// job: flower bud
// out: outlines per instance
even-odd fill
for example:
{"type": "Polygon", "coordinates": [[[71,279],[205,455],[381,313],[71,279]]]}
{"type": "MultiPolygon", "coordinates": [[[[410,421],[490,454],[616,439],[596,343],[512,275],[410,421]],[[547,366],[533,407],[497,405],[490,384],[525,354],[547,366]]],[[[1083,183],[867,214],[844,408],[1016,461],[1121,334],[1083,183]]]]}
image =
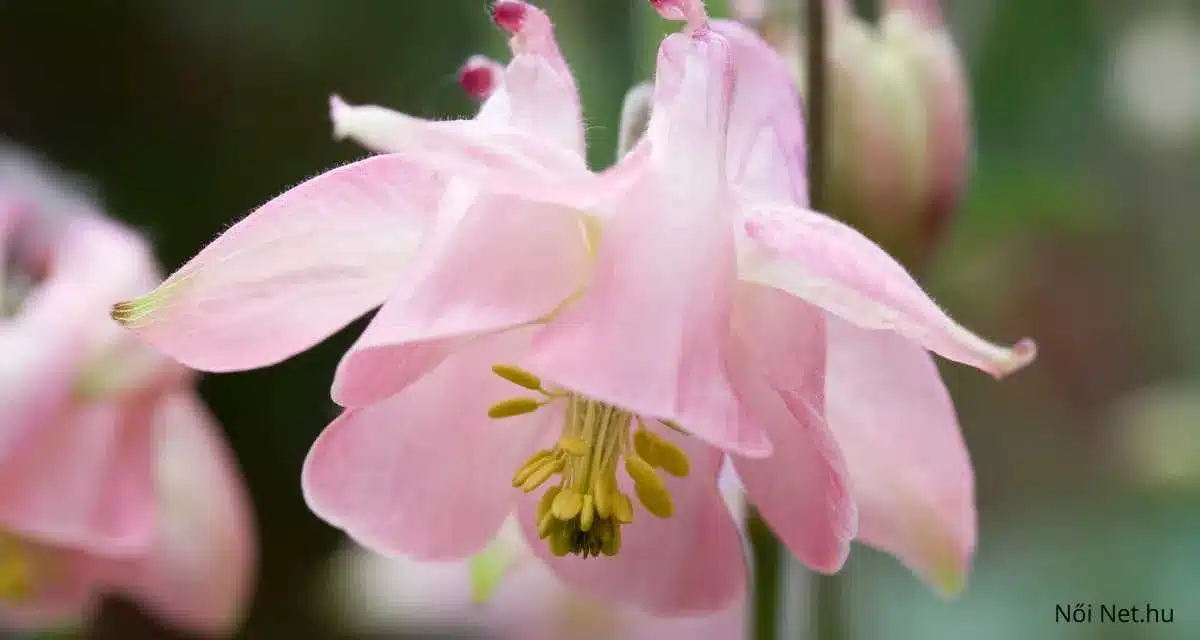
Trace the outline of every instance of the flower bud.
{"type": "Polygon", "coordinates": [[[876,31],[848,13],[831,31],[831,63],[830,140],[832,160],[829,167],[827,209],[877,239],[912,267],[925,263],[943,235],[966,181],[971,143],[970,116],[964,78],[956,50],[947,33],[927,18],[904,8],[888,9],[876,31]]]}

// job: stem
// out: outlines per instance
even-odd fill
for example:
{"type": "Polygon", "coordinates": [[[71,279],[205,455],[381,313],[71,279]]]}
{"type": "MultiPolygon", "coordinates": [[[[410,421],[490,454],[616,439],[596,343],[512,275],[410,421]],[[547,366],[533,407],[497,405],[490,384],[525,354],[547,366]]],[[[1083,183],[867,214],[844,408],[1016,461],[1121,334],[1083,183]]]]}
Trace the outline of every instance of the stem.
{"type": "MultiPolygon", "coordinates": [[[[811,205],[814,210],[823,210],[825,205],[827,173],[828,89],[827,80],[828,34],[827,9],[825,0],[806,0],[806,25],[808,33],[806,38],[807,126],[808,169],[811,205]]],[[[843,580],[836,575],[828,576],[814,576],[812,595],[813,632],[815,640],[838,640],[845,637],[843,603],[843,580]]]]}
{"type": "Polygon", "coordinates": [[[813,209],[820,210],[824,207],[827,157],[827,42],[827,21],[825,0],[806,0],[806,24],[808,32],[806,40],[806,71],[808,100],[806,104],[808,169],[810,196],[813,209]]]}
{"type": "Polygon", "coordinates": [[[754,607],[751,620],[751,639],[756,640],[774,640],[778,637],[779,613],[782,562],[781,545],[756,509],[751,508],[748,523],[748,530],[753,552],[753,569],[754,583],[753,587],[754,607]]]}

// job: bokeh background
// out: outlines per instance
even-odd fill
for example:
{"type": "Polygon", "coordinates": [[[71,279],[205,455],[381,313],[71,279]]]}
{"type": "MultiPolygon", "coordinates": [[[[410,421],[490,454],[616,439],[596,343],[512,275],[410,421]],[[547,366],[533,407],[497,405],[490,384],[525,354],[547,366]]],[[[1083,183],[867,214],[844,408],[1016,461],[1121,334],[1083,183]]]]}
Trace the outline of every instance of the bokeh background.
{"type": "MultiPolygon", "coordinates": [[[[843,580],[848,635],[856,639],[1200,638],[1200,2],[1196,0],[973,0],[942,3],[971,73],[978,153],[972,185],[926,281],[937,298],[965,324],[1001,341],[1031,334],[1042,347],[1036,366],[1000,384],[965,368],[944,366],[977,469],[982,541],[970,590],[956,602],[941,602],[889,557],[857,548],[843,580]],[[1080,603],[1174,607],[1173,625],[1056,625],[1055,605],[1080,603]]],[[[505,37],[491,25],[484,0],[121,0],[113,2],[2,0],[0,4],[0,135],[89,180],[110,213],[149,234],[165,267],[173,270],[235,220],[286,188],[364,152],[331,139],[326,103],[330,92],[428,117],[468,116],[474,107],[456,84],[455,69],[472,52],[506,57],[505,37]]],[[[231,438],[253,495],[263,542],[260,583],[243,638],[332,638],[340,636],[319,602],[324,566],[341,536],[309,513],[300,497],[299,472],[307,447],[337,411],[327,395],[336,360],[363,326],[361,321],[308,353],[267,370],[206,377],[200,387],[231,438]]],[[[665,28],[643,0],[544,0],[582,89],[593,166],[612,162],[622,92],[652,69],[655,35],[665,28]]],[[[174,637],[125,602],[109,602],[94,635],[112,638],[174,637]]]]}

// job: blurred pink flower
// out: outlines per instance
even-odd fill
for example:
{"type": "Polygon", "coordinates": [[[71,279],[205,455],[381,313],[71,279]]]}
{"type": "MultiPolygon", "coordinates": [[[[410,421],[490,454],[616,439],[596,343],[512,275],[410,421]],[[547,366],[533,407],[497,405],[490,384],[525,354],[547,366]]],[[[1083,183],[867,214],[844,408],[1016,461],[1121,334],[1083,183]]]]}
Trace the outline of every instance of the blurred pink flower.
{"type": "Polygon", "coordinates": [[[98,215],[84,199],[64,195],[26,159],[7,150],[0,159],[0,323],[0,628],[36,628],[75,623],[89,614],[101,592],[123,590],[192,630],[221,631],[238,622],[249,584],[253,555],[251,522],[239,476],[212,419],[194,393],[188,371],[140,345],[105,316],[111,301],[152,284],[159,277],[146,243],[134,233],[98,215]]]}
{"type": "Polygon", "coordinates": [[[745,591],[738,534],[716,492],[716,472],[729,452],[749,495],[790,549],[809,566],[826,573],[841,568],[857,526],[841,453],[870,462],[854,480],[879,543],[923,564],[940,582],[946,570],[961,573],[974,538],[970,477],[950,404],[926,349],[1001,377],[1025,365],[1035,355],[1032,341],[1009,349],[990,344],[953,322],[888,254],[852,229],[807,208],[802,125],[795,91],[777,55],[747,30],[730,23],[708,23],[699,2],[654,2],[663,15],[687,18],[687,30],[664,39],[659,55],[652,113],[645,137],[614,168],[596,175],[586,168],[578,94],[545,14],[522,1],[495,2],[495,21],[511,33],[514,57],[503,80],[472,121],[426,121],[379,108],[332,103],[336,131],[385,153],[320,175],[271,201],[213,242],[155,291],[114,308],[114,316],[155,347],[194,367],[222,372],[272,364],[309,347],[378,303],[384,306],[338,367],[332,396],[347,409],[316,441],[302,474],[306,498],[315,512],[372,549],[424,559],[462,559],[485,545],[514,508],[536,552],[571,586],[663,614],[720,610],[745,591]],[[827,412],[846,437],[840,444],[824,421],[827,412]],[[651,518],[634,515],[630,488],[651,518]],[[882,417],[902,421],[907,431],[877,424],[882,417]],[[533,496],[556,473],[562,482],[533,496]],[[532,395],[510,398],[517,385],[532,395]]]}

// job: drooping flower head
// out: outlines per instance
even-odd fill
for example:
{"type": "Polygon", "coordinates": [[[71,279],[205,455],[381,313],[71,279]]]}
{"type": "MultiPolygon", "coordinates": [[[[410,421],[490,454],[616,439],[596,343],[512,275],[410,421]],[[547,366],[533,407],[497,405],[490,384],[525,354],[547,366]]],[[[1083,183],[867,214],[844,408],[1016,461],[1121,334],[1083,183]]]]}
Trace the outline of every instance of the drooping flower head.
{"type": "MultiPolygon", "coordinates": [[[[716,490],[717,471],[729,455],[751,499],[796,556],[821,572],[840,569],[856,531],[857,511],[836,426],[827,422],[835,356],[860,355],[875,338],[919,358],[917,369],[941,389],[926,349],[1000,376],[1024,366],[1034,355],[1029,341],[1009,350],[983,341],[949,319],[896,262],[863,236],[807,207],[803,131],[796,91],[783,62],[754,34],[731,23],[709,22],[699,2],[655,1],[662,14],[687,24],[661,44],[646,134],[612,169],[593,174],[583,161],[583,127],[575,85],[545,14],[526,2],[503,0],[492,5],[497,24],[510,33],[513,58],[473,120],[434,121],[333,100],[334,131],[383,154],[330,171],[276,198],[226,232],[150,294],[115,307],[114,316],[158,348],[198,369],[229,370],[267,365],[305,349],[375,305],[383,306],[337,368],[332,395],[346,409],[315,442],[302,473],[306,497],[313,511],[371,549],[428,560],[462,559],[484,547],[513,509],[535,552],[569,585],[663,614],[721,609],[744,591],[745,571],[738,533],[716,490]]],[[[895,504],[921,505],[928,487],[902,479],[906,498],[881,505],[889,517],[895,504]]],[[[885,404],[909,388],[876,384],[885,404]]]]}
{"type": "Polygon", "coordinates": [[[4,303],[0,321],[0,628],[38,628],[82,621],[104,591],[125,591],[184,626],[202,631],[222,631],[238,623],[253,559],[252,533],[242,488],[218,429],[191,389],[191,377],[184,369],[139,344],[105,317],[109,299],[144,288],[159,277],[147,246],[137,234],[101,216],[87,199],[62,189],[23,155],[6,149],[0,159],[0,291],[4,303]]]}

